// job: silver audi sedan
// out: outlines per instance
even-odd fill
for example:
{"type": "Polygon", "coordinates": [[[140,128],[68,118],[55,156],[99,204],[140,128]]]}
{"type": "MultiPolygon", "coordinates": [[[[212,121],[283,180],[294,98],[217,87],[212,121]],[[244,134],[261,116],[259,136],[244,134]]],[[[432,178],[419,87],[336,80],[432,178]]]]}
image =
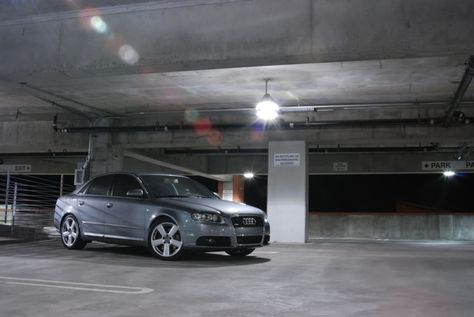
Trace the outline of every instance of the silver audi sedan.
{"type": "Polygon", "coordinates": [[[81,249],[94,240],[112,243],[147,246],[154,256],[164,260],[173,260],[179,258],[186,250],[213,251],[224,251],[233,256],[246,256],[257,248],[268,244],[270,237],[270,227],[264,212],[259,209],[243,204],[223,200],[199,183],[189,178],[175,175],[119,173],[97,176],[72,193],[58,198],[55,209],[54,223],[61,236],[62,244],[69,249],[81,249]]]}

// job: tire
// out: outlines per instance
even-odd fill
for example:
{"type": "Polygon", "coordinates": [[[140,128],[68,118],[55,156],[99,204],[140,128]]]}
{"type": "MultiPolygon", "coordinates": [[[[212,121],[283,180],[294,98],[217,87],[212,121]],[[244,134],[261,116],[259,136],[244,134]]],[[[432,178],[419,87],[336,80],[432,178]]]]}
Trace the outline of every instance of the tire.
{"type": "Polygon", "coordinates": [[[148,243],[150,251],[154,256],[162,260],[166,260],[170,261],[179,259],[183,254],[183,246],[182,237],[179,228],[177,224],[170,220],[162,220],[156,222],[152,224],[148,240],[148,243]]]}
{"type": "Polygon", "coordinates": [[[76,218],[72,215],[68,215],[62,219],[60,229],[61,241],[64,246],[68,249],[73,249],[77,250],[82,249],[86,246],[87,242],[81,239],[79,223],[76,218]]]}
{"type": "Polygon", "coordinates": [[[252,253],[255,249],[256,248],[241,248],[237,249],[233,249],[225,251],[228,255],[235,257],[243,257],[248,255],[252,253]]]}

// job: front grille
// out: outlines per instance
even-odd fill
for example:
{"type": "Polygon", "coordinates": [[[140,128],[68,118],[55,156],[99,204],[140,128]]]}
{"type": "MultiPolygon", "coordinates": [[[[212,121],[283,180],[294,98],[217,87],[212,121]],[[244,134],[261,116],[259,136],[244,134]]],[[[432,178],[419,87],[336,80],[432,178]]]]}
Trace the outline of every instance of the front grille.
{"type": "Polygon", "coordinates": [[[262,242],[262,236],[240,236],[242,237],[237,237],[237,243],[240,244],[261,244],[262,242]]]}
{"type": "Polygon", "coordinates": [[[231,241],[230,237],[210,236],[202,236],[197,239],[196,244],[198,246],[202,246],[221,247],[227,247],[231,246],[231,241]]]}
{"type": "Polygon", "coordinates": [[[238,217],[232,217],[232,222],[235,228],[236,227],[263,227],[263,218],[256,216],[242,216],[238,217]]]}

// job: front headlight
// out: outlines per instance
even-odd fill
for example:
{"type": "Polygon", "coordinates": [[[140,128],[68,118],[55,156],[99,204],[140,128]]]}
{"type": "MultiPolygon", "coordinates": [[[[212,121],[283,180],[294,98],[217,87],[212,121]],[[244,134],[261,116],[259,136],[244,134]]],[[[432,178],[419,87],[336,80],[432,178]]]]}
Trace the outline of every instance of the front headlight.
{"type": "Polygon", "coordinates": [[[223,223],[223,219],[219,214],[211,213],[196,212],[191,214],[191,218],[196,221],[202,222],[215,223],[223,223]]]}

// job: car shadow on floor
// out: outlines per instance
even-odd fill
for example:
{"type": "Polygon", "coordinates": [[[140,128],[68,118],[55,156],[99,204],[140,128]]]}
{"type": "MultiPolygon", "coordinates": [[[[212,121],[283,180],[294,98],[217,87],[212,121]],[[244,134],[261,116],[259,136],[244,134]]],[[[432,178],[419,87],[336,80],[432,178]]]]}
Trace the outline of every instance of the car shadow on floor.
{"type": "MultiPolygon", "coordinates": [[[[223,252],[214,252],[210,253],[196,252],[186,252],[183,257],[176,261],[164,261],[153,257],[145,247],[133,246],[128,246],[100,243],[94,243],[89,245],[79,252],[97,257],[102,254],[109,259],[113,256],[117,260],[121,259],[122,265],[124,260],[131,263],[135,260],[144,261],[148,262],[154,266],[158,265],[161,267],[166,266],[175,267],[215,267],[232,266],[251,265],[265,263],[271,259],[254,255],[250,255],[242,257],[232,257],[223,252]]],[[[71,252],[68,249],[63,251],[71,252]]],[[[140,262],[140,265],[145,264],[140,262]]]]}

